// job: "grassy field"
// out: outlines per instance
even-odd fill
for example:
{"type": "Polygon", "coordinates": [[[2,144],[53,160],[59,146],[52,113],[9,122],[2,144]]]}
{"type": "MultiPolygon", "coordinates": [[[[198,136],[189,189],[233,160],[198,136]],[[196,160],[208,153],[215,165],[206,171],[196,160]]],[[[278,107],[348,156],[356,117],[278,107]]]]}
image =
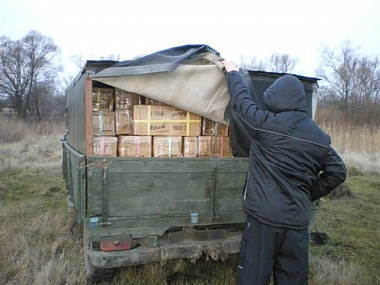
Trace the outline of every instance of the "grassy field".
{"type": "MultiPolygon", "coordinates": [[[[3,120],[0,124],[0,257],[0,284],[37,284],[85,284],[81,226],[75,224],[67,211],[66,202],[67,195],[61,172],[61,147],[60,140],[63,136],[64,126],[25,125],[19,122],[3,120]]],[[[380,260],[378,256],[380,249],[380,193],[380,129],[371,135],[363,129],[353,133],[349,130],[343,131],[338,128],[325,126],[328,132],[332,135],[335,147],[349,163],[349,178],[344,186],[353,194],[337,198],[324,198],[315,225],[309,230],[328,234],[328,242],[324,245],[310,245],[310,285],[358,285],[380,285],[380,260]],[[360,143],[354,141],[360,139],[360,143]]],[[[187,261],[171,261],[164,265],[156,264],[126,268],[117,271],[114,279],[107,284],[114,285],[126,284],[141,285],[234,284],[235,276],[235,265],[233,261],[218,262],[202,259],[193,264],[187,261]]]]}

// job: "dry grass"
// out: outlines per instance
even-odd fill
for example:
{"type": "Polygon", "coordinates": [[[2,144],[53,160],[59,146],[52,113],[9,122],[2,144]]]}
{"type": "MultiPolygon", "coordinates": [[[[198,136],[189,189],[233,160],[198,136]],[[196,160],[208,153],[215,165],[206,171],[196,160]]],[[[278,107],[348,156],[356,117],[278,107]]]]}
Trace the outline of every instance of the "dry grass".
{"type": "MultiPolygon", "coordinates": [[[[0,253],[3,258],[0,262],[1,269],[0,278],[0,284],[84,284],[84,270],[82,264],[81,244],[80,235],[74,231],[70,231],[70,226],[61,203],[52,203],[48,209],[45,201],[41,202],[33,198],[15,203],[11,206],[7,203],[1,213],[1,217],[4,222],[0,222],[0,240],[2,245],[0,253]]],[[[64,199],[61,192],[55,195],[55,199],[64,199]]],[[[41,199],[38,194],[36,197],[41,199]]]]}
{"type": "Polygon", "coordinates": [[[325,131],[325,132],[331,136],[333,146],[344,159],[348,165],[351,165],[356,167],[363,172],[374,171],[380,173],[380,126],[372,127],[355,127],[347,124],[332,122],[333,123],[321,122],[320,125],[325,131]]]}
{"type": "Polygon", "coordinates": [[[326,232],[329,236],[329,240],[327,244],[323,246],[311,246],[311,252],[314,257],[314,262],[312,266],[314,274],[313,280],[317,280],[315,284],[372,284],[380,284],[380,277],[378,274],[380,266],[380,260],[377,255],[380,249],[379,239],[380,235],[380,197],[378,191],[380,188],[380,174],[376,173],[364,175],[359,172],[355,175],[351,175],[344,185],[351,190],[353,197],[349,196],[331,199],[326,199],[322,200],[321,208],[317,216],[315,225],[310,229],[319,232],[326,232]]]}
{"type": "MultiPolygon", "coordinates": [[[[17,284],[53,284],[64,285],[85,284],[81,226],[74,226],[66,206],[66,192],[61,173],[61,140],[64,130],[63,126],[51,127],[51,131],[38,134],[38,126],[25,125],[19,129],[26,134],[18,141],[0,143],[0,245],[0,284],[10,285],[17,284]]],[[[311,285],[327,285],[380,284],[378,273],[380,264],[377,255],[379,251],[378,234],[380,203],[378,199],[379,175],[351,175],[348,184],[355,197],[332,200],[326,199],[322,204],[322,211],[317,217],[316,230],[328,233],[331,239],[326,246],[311,246],[311,285]]],[[[212,262],[201,259],[195,264],[185,261],[177,261],[169,262],[164,266],[156,264],[126,268],[119,270],[110,285],[132,284],[137,285],[155,284],[160,285],[210,284],[214,285],[233,284],[235,276],[235,267],[227,262],[212,262]]],[[[347,161],[354,152],[356,170],[351,173],[361,174],[364,170],[378,171],[380,151],[379,141],[380,131],[370,134],[365,130],[344,130],[335,126],[323,126],[332,137],[336,148],[347,161]]]]}
{"type": "Polygon", "coordinates": [[[47,172],[61,163],[62,153],[60,140],[63,136],[65,128],[63,124],[49,124],[45,122],[41,123],[29,124],[24,123],[18,120],[0,117],[1,121],[0,126],[0,146],[1,144],[0,152],[1,162],[0,167],[0,171],[11,168],[18,168],[25,167],[32,168],[47,172]]]}
{"type": "Polygon", "coordinates": [[[361,268],[354,263],[343,260],[337,260],[335,261],[330,258],[321,256],[312,256],[310,259],[310,267],[319,274],[314,274],[310,282],[310,285],[348,285],[352,285],[365,284],[361,275],[361,268]]]}

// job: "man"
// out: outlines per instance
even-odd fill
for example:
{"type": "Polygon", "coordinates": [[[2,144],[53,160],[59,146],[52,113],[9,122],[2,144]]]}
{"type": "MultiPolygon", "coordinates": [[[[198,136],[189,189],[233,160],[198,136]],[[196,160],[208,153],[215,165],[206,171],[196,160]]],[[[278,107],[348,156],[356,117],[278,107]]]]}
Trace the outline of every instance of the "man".
{"type": "Polygon", "coordinates": [[[321,130],[307,114],[305,94],[302,82],[293,75],[285,75],[276,80],[262,95],[268,111],[260,110],[251,97],[236,64],[224,61],[232,109],[246,128],[251,140],[249,159],[250,163],[244,195],[244,207],[247,217],[242,239],[238,265],[237,284],[268,285],[273,273],[274,285],[308,285],[308,271],[309,267],[308,254],[308,227],[311,209],[311,202],[329,193],[346,180],[346,169],[342,160],[332,147],[330,137],[321,130]]]}

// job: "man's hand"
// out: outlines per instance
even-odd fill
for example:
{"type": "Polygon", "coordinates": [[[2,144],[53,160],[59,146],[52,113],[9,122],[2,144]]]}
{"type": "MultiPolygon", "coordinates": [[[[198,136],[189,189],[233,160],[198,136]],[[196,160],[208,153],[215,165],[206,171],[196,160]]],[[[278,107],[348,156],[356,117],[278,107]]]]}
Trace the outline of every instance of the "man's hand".
{"type": "Polygon", "coordinates": [[[232,61],[222,61],[223,64],[225,68],[226,72],[235,71],[233,70],[237,71],[239,70],[239,66],[235,63],[232,61]]]}

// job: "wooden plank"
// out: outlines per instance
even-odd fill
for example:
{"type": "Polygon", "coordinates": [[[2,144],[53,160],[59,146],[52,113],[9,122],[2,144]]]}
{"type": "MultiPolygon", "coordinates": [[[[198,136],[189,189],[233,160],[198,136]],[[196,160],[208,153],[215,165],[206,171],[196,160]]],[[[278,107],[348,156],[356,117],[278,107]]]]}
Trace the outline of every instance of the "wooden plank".
{"type": "Polygon", "coordinates": [[[217,220],[216,218],[213,222],[213,224],[227,224],[244,223],[246,220],[246,213],[242,210],[237,210],[239,211],[234,211],[222,212],[218,213],[217,220]]]}
{"type": "Polygon", "coordinates": [[[92,80],[87,77],[88,75],[88,71],[86,71],[85,74],[86,77],[85,82],[84,98],[85,100],[85,120],[86,124],[85,125],[85,129],[86,147],[85,152],[87,156],[92,156],[93,154],[93,130],[92,119],[93,115],[92,110],[92,80]]]}
{"type": "MultiPolygon", "coordinates": [[[[117,216],[156,215],[169,215],[179,213],[195,211],[204,211],[212,208],[213,196],[209,189],[188,187],[187,188],[169,187],[163,188],[133,188],[123,189],[120,191],[113,189],[109,189],[107,200],[108,216],[111,217],[117,215],[117,216]]],[[[95,198],[92,194],[89,200],[89,208],[91,215],[100,214],[102,205],[101,200],[101,196],[99,193],[95,198]]]]}
{"type": "Polygon", "coordinates": [[[217,164],[218,172],[221,173],[233,173],[238,172],[247,173],[249,165],[249,161],[248,158],[243,157],[245,158],[221,158],[217,160],[217,164]]]}
{"type": "MultiPolygon", "coordinates": [[[[98,238],[104,236],[110,236],[131,234],[133,238],[144,237],[151,235],[162,236],[168,229],[175,227],[201,225],[211,225],[213,222],[208,214],[204,215],[199,213],[197,224],[192,224],[190,214],[188,215],[168,217],[145,217],[141,216],[135,219],[110,219],[110,225],[104,226],[97,224],[91,224],[89,233],[91,238],[98,238]]],[[[241,221],[234,216],[238,216],[236,214],[230,218],[235,222],[240,223],[241,221]]],[[[87,220],[87,225],[90,225],[87,220]]]]}
{"type": "MultiPolygon", "coordinates": [[[[219,173],[246,173],[248,170],[248,160],[245,158],[135,158],[113,157],[89,157],[89,164],[96,165],[103,161],[107,164],[108,170],[113,173],[129,173],[160,172],[164,173],[169,172],[202,172],[206,171],[211,172],[211,170],[217,168],[219,173]]],[[[101,168],[95,169],[97,172],[101,172],[101,168]]]]}
{"type": "MultiPolygon", "coordinates": [[[[104,236],[113,236],[131,234],[133,238],[136,238],[150,236],[161,236],[168,230],[174,227],[185,226],[193,226],[196,224],[192,224],[190,215],[184,215],[186,216],[164,217],[139,217],[136,219],[110,219],[110,225],[104,226],[97,224],[92,224],[89,233],[91,238],[96,240],[104,236]]],[[[201,213],[199,213],[197,226],[207,225],[238,224],[243,224],[246,219],[246,214],[242,211],[233,211],[226,213],[222,213],[217,220],[213,221],[209,219],[209,215],[205,216],[201,213]]]]}
{"type": "Polygon", "coordinates": [[[86,188],[85,169],[83,166],[85,163],[85,156],[80,154],[71,147],[65,141],[64,146],[64,151],[66,154],[66,168],[68,179],[69,194],[71,198],[71,200],[75,205],[77,211],[77,215],[76,220],[81,223],[86,214],[86,188]]]}
{"type": "Polygon", "coordinates": [[[221,192],[225,188],[243,188],[245,184],[246,180],[247,174],[246,172],[234,172],[222,173],[218,172],[217,179],[216,183],[221,192]]]}
{"type": "Polygon", "coordinates": [[[163,201],[145,201],[141,203],[138,201],[128,201],[124,200],[124,201],[110,203],[108,210],[108,217],[136,217],[146,215],[148,214],[153,216],[157,215],[167,217],[172,217],[176,215],[184,215],[188,214],[190,217],[190,213],[195,212],[204,213],[208,213],[211,219],[212,212],[211,209],[211,200],[185,200],[163,201]]]}
{"type": "Polygon", "coordinates": [[[84,98],[85,88],[85,78],[83,74],[75,83],[69,91],[68,89],[67,96],[67,126],[69,131],[66,137],[70,145],[77,151],[85,155],[86,146],[85,127],[86,122],[85,117],[85,102],[84,98]]]}
{"type": "Polygon", "coordinates": [[[203,187],[212,187],[213,183],[213,174],[205,172],[206,173],[183,173],[171,172],[169,173],[155,173],[151,174],[131,173],[127,173],[122,175],[113,173],[108,173],[108,179],[109,183],[108,185],[109,189],[118,188],[124,189],[129,188],[164,187],[192,187],[196,186],[203,187]]]}
{"type": "Polygon", "coordinates": [[[117,200],[122,200],[124,199],[129,201],[131,200],[138,201],[155,200],[159,201],[162,200],[166,201],[181,200],[208,200],[213,198],[212,188],[198,187],[187,187],[170,186],[166,187],[151,187],[143,188],[145,187],[137,188],[109,188],[108,191],[110,197],[109,198],[110,201],[117,200]]]}
{"type": "MultiPolygon", "coordinates": [[[[198,173],[205,172],[212,172],[215,167],[216,160],[213,158],[202,159],[202,158],[162,158],[132,158],[114,157],[110,158],[102,157],[89,157],[89,164],[97,165],[104,160],[107,165],[107,170],[111,173],[171,173],[194,172],[198,173]]],[[[93,172],[101,173],[102,169],[94,167],[93,172]]]]}
{"type": "Polygon", "coordinates": [[[243,203],[243,199],[239,197],[235,197],[237,198],[223,199],[217,199],[217,215],[220,215],[221,212],[225,212],[234,211],[242,209],[243,203]]]}
{"type": "MultiPolygon", "coordinates": [[[[155,189],[168,187],[185,188],[198,188],[209,189],[213,188],[214,182],[213,173],[207,173],[198,174],[190,173],[184,173],[178,174],[174,173],[166,174],[154,174],[149,175],[147,174],[126,174],[122,175],[118,174],[108,174],[108,188],[112,193],[112,189],[115,189],[116,193],[122,191],[138,191],[136,189],[141,189],[150,188],[155,189]]],[[[102,191],[103,175],[101,174],[91,174],[89,177],[89,186],[91,190],[91,194],[102,191]]],[[[226,185],[226,187],[231,187],[235,185],[226,185]]]]}

